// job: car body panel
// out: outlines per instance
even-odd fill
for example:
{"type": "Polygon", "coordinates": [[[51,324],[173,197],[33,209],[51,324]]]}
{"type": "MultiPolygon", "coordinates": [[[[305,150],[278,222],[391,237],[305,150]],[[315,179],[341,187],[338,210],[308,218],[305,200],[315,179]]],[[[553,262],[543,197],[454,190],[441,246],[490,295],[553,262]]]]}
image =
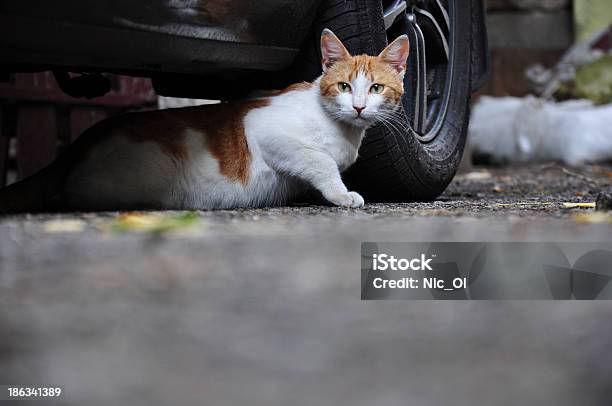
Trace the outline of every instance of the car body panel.
{"type": "Polygon", "coordinates": [[[476,91],[483,87],[485,83],[489,80],[491,73],[490,53],[488,43],[488,38],[486,20],[486,8],[483,0],[472,0],[472,23],[471,27],[472,33],[472,51],[471,74],[471,81],[472,91],[476,91]]]}
{"type": "Polygon", "coordinates": [[[225,69],[272,71],[287,67],[292,62],[315,16],[320,0],[151,0],[145,1],[100,0],[95,2],[68,0],[26,0],[0,3],[0,64],[25,67],[46,66],[149,72],[196,73],[225,69]]]}
{"type": "MultiPolygon", "coordinates": [[[[273,88],[283,86],[294,79],[291,73],[299,51],[324,0],[99,0],[95,2],[76,0],[9,0],[0,2],[0,73],[51,70],[82,72],[110,72],[151,77],[157,93],[170,96],[221,98],[243,97],[251,88],[273,88]]],[[[472,89],[477,89],[488,77],[489,65],[483,0],[470,0],[463,6],[472,8],[472,89]]]]}

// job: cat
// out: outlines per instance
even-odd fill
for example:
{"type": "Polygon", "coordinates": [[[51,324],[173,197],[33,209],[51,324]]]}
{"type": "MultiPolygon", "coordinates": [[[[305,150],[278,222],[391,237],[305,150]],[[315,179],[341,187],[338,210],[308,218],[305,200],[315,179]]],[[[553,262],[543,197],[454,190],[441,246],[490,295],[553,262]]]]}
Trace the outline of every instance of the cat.
{"type": "Polygon", "coordinates": [[[43,209],[50,200],[59,198],[64,206],[77,210],[187,209],[222,209],[284,205],[307,188],[314,187],[328,201],[337,206],[362,207],[365,200],[356,192],[347,190],[340,174],[355,162],[366,129],[400,110],[409,44],[407,36],[399,36],[377,56],[352,56],[331,30],[325,29],[321,34],[322,75],[311,83],[297,83],[266,97],[194,107],[126,114],[107,119],[85,131],[54,163],[33,176],[0,191],[0,212],[34,211],[43,209]]]}

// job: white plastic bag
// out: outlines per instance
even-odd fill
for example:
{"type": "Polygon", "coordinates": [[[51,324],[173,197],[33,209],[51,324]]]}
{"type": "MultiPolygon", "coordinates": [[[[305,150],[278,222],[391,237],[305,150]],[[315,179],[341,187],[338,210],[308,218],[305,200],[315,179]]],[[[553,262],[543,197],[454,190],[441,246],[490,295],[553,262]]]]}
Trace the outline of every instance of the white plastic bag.
{"type": "Polygon", "coordinates": [[[485,156],[495,163],[513,163],[558,161],[571,165],[577,165],[582,163],[612,160],[612,105],[594,106],[589,100],[575,100],[563,102],[546,101],[530,96],[523,98],[508,97],[498,98],[483,96],[473,107],[469,131],[470,142],[474,156],[485,156]]]}

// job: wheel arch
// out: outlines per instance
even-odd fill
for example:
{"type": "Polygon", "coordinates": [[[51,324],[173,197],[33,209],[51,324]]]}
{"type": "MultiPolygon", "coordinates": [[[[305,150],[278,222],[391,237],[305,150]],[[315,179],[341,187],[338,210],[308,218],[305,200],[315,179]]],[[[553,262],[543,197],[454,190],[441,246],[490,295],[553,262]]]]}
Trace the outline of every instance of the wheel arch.
{"type": "Polygon", "coordinates": [[[471,89],[473,93],[483,87],[490,77],[491,71],[490,53],[488,45],[488,38],[486,20],[486,8],[483,0],[471,0],[472,22],[471,26],[472,34],[472,47],[471,70],[471,89]]]}

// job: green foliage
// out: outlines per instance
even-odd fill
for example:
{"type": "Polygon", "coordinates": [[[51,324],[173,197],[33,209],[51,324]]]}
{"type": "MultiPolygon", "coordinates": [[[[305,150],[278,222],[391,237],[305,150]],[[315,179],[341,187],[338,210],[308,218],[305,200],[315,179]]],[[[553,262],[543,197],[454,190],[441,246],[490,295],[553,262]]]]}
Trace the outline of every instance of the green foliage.
{"type": "Polygon", "coordinates": [[[607,55],[594,62],[584,66],[577,70],[574,81],[561,87],[559,94],[564,98],[581,98],[588,99],[597,104],[605,104],[612,103],[612,55],[607,55]]]}
{"type": "Polygon", "coordinates": [[[112,230],[116,232],[127,232],[134,231],[147,232],[155,234],[161,234],[168,231],[190,227],[196,225],[200,219],[197,213],[189,211],[190,212],[168,213],[170,214],[160,213],[128,213],[122,214],[113,221],[112,230]]]}

